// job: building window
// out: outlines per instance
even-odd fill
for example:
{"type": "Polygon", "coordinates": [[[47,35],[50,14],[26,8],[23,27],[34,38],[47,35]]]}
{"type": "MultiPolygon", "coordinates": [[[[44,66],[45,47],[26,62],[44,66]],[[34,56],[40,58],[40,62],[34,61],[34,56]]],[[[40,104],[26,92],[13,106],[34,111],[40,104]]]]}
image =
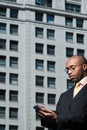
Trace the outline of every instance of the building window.
{"type": "Polygon", "coordinates": [[[14,35],[18,35],[18,25],[15,25],[11,24],[10,27],[10,34],[14,35]]]}
{"type": "Polygon", "coordinates": [[[35,20],[38,21],[43,21],[43,13],[41,12],[35,12],[35,20]]]}
{"type": "Polygon", "coordinates": [[[17,103],[18,99],[18,91],[12,91],[12,89],[9,93],[9,100],[12,101],[16,101],[17,103]]]}
{"type": "Polygon", "coordinates": [[[6,73],[2,72],[0,72],[0,83],[5,83],[6,81],[6,73]]]}
{"type": "Polygon", "coordinates": [[[18,68],[18,57],[10,57],[10,67],[17,68],[18,68]]]}
{"type": "Polygon", "coordinates": [[[67,32],[66,33],[66,42],[68,42],[72,43],[73,41],[73,33],[67,32]]]}
{"type": "Polygon", "coordinates": [[[18,130],[18,126],[14,125],[10,125],[9,128],[9,130],[18,130]]]}
{"type": "Polygon", "coordinates": [[[36,120],[40,120],[40,116],[36,113],[36,120]]]}
{"type": "Polygon", "coordinates": [[[54,40],[55,38],[55,31],[50,29],[47,29],[47,38],[51,40],[54,40]]]}
{"type": "Polygon", "coordinates": [[[0,7],[0,16],[4,16],[5,18],[6,14],[6,8],[4,7],[0,7]]]}
{"type": "Polygon", "coordinates": [[[18,18],[18,9],[10,9],[10,17],[13,18],[18,18]]]}
{"type": "Polygon", "coordinates": [[[10,50],[14,51],[18,51],[18,41],[15,41],[11,40],[10,43],[10,50]]]}
{"type": "Polygon", "coordinates": [[[18,119],[18,108],[9,108],[9,118],[14,119],[18,119]]]}
{"type": "Polygon", "coordinates": [[[47,80],[48,89],[49,88],[55,88],[55,81],[56,79],[52,77],[48,77],[47,80]]]}
{"type": "Polygon", "coordinates": [[[71,26],[72,28],[73,24],[73,18],[67,17],[66,16],[65,23],[66,26],[71,26]]]}
{"type": "Polygon", "coordinates": [[[5,125],[0,125],[0,130],[5,130],[5,125]]]}
{"type": "Polygon", "coordinates": [[[52,7],[52,0],[35,0],[35,4],[39,6],[43,6],[52,7]]]}
{"type": "Polygon", "coordinates": [[[36,76],[36,86],[44,86],[44,77],[42,76],[36,76]]]}
{"type": "Polygon", "coordinates": [[[6,0],[4,1],[16,2],[18,0],[6,0]]]}
{"type": "Polygon", "coordinates": [[[43,49],[44,45],[39,43],[36,43],[35,46],[35,52],[38,53],[43,53],[43,49]]]}
{"type": "Polygon", "coordinates": [[[36,103],[44,103],[44,93],[38,93],[37,91],[36,95],[36,99],[35,97],[36,100],[36,103]]]}
{"type": "Polygon", "coordinates": [[[82,34],[77,34],[77,43],[82,43],[83,45],[84,41],[84,35],[82,34]]]}
{"type": "Polygon", "coordinates": [[[66,56],[69,57],[73,56],[73,53],[74,49],[72,48],[66,48],[66,56]]]}
{"type": "Polygon", "coordinates": [[[44,68],[44,60],[36,60],[36,65],[35,65],[37,70],[43,70],[44,68]]]}
{"type": "Polygon", "coordinates": [[[0,39],[0,49],[5,50],[6,48],[6,40],[4,39],[0,39]]]}
{"type": "Polygon", "coordinates": [[[36,130],[44,130],[44,127],[36,127],[36,130]]]}
{"type": "Polygon", "coordinates": [[[76,27],[81,28],[83,28],[83,19],[76,19],[76,27]]]}
{"type": "Polygon", "coordinates": [[[55,46],[53,45],[47,45],[47,54],[50,55],[55,55],[55,46]]]}
{"type": "Polygon", "coordinates": [[[48,99],[47,97],[48,101],[48,104],[55,104],[55,100],[56,96],[55,94],[48,94],[48,99]]]}
{"type": "Polygon", "coordinates": [[[67,89],[69,89],[73,87],[74,85],[74,83],[69,79],[67,79],[67,89]]]}
{"type": "Polygon", "coordinates": [[[69,3],[65,3],[65,9],[68,11],[77,12],[77,13],[81,12],[81,5],[78,5],[69,3]]]}
{"type": "Polygon", "coordinates": [[[54,23],[54,15],[50,14],[47,14],[47,23],[54,23]]]}
{"type": "Polygon", "coordinates": [[[35,33],[36,31],[36,37],[41,38],[43,38],[43,28],[36,27],[35,33]]]}
{"type": "Polygon", "coordinates": [[[1,90],[0,88],[0,100],[5,101],[6,95],[6,90],[1,90]]]}
{"type": "Polygon", "coordinates": [[[55,71],[55,62],[53,61],[47,61],[47,70],[50,71],[55,71]]]}
{"type": "Polygon", "coordinates": [[[4,107],[0,107],[0,118],[5,118],[5,114],[6,108],[4,107]]]}
{"type": "Polygon", "coordinates": [[[6,33],[6,24],[4,23],[0,23],[0,33],[6,33]]]}
{"type": "Polygon", "coordinates": [[[6,56],[1,56],[0,54],[0,66],[6,66],[6,56]]]}
{"type": "Polygon", "coordinates": [[[81,55],[84,56],[85,51],[82,49],[77,49],[77,55],[81,55]]]}
{"type": "Polygon", "coordinates": [[[44,0],[35,0],[35,4],[40,6],[44,6],[44,0]]]}
{"type": "Polygon", "coordinates": [[[10,84],[17,85],[18,85],[18,74],[10,74],[10,84]]]}
{"type": "Polygon", "coordinates": [[[52,7],[52,0],[46,0],[47,4],[46,2],[47,7],[52,7]]]}

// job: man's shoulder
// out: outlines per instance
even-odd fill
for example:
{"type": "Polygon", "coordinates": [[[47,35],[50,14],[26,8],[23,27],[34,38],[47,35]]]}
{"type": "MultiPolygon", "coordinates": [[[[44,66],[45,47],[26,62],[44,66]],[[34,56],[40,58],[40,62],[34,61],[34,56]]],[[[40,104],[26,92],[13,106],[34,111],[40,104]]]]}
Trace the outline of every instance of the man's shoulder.
{"type": "Polygon", "coordinates": [[[72,93],[74,88],[74,87],[71,88],[62,93],[61,96],[67,95],[72,93]]]}

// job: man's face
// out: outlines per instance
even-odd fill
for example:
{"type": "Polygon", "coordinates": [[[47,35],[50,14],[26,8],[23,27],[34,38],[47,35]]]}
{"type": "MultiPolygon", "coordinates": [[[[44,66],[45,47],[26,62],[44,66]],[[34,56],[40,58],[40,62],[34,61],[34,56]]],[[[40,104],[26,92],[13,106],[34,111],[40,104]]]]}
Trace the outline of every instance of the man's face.
{"type": "Polygon", "coordinates": [[[72,57],[74,58],[70,58],[66,63],[66,71],[69,76],[69,77],[72,81],[76,83],[77,82],[81,80],[84,76],[83,64],[82,64],[81,60],[78,59],[78,58],[72,57]]]}

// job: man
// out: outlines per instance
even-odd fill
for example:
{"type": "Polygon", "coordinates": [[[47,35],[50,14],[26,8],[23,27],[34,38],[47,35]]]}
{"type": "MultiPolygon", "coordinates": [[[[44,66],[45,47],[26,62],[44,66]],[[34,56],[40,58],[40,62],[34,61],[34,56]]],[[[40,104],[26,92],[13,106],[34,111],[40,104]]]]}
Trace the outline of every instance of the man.
{"type": "Polygon", "coordinates": [[[74,96],[75,86],[72,88],[65,92],[61,94],[61,95],[57,104],[56,108],[56,112],[54,112],[44,107],[46,106],[42,105],[39,105],[40,108],[41,109],[36,111],[37,113],[41,118],[41,125],[46,127],[49,128],[56,130],[87,130],[87,61],[85,57],[76,55],[69,58],[66,63],[66,71],[69,77],[75,84],[76,85],[77,82],[79,82],[79,86],[77,87],[78,89],[78,94],[77,92],[74,96]]]}

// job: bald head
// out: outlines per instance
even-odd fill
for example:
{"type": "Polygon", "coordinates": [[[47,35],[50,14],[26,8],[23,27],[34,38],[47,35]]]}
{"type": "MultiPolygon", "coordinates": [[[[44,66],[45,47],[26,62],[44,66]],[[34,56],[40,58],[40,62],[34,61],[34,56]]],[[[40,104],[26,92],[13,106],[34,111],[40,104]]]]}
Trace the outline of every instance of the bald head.
{"type": "Polygon", "coordinates": [[[83,77],[87,76],[87,61],[85,57],[83,56],[77,55],[75,55],[71,57],[67,60],[66,65],[66,70],[70,78],[73,82],[77,82],[83,78],[83,77]]]}
{"type": "Polygon", "coordinates": [[[77,55],[75,55],[71,57],[67,60],[66,64],[68,61],[68,60],[73,61],[73,59],[76,63],[77,61],[77,64],[87,64],[87,61],[85,57],[83,56],[77,55]]]}

